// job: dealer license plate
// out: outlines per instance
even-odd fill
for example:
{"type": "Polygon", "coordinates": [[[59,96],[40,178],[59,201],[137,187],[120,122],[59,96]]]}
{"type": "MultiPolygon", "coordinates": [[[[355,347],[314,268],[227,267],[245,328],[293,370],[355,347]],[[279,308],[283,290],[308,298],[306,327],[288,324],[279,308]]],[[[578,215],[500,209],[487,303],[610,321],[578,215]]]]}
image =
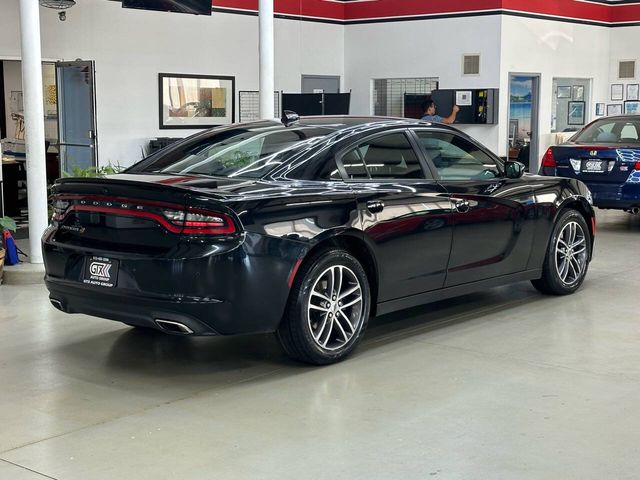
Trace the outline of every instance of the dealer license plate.
{"type": "Polygon", "coordinates": [[[581,171],[585,173],[606,173],[608,170],[608,161],[604,160],[600,160],[594,159],[595,160],[588,159],[590,160],[583,160],[582,167],[581,171]]]}
{"type": "Polygon", "coordinates": [[[96,286],[111,288],[115,286],[117,282],[119,264],[117,260],[102,257],[92,256],[85,259],[83,283],[96,286]]]}

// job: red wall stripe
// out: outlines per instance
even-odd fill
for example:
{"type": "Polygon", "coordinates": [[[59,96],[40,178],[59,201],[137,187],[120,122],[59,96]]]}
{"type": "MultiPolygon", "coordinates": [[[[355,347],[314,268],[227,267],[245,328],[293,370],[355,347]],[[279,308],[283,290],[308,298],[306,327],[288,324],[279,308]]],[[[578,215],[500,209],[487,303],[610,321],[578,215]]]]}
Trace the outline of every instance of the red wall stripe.
{"type": "Polygon", "coordinates": [[[611,11],[611,21],[615,23],[626,22],[636,22],[640,21],[640,4],[636,4],[634,5],[623,5],[613,6],[609,7],[611,11]]]}
{"type": "Polygon", "coordinates": [[[503,9],[520,11],[520,12],[571,18],[608,23],[611,22],[611,7],[608,5],[594,3],[578,2],[574,0],[546,0],[543,2],[533,2],[526,0],[503,0],[503,9]]]}
{"type": "MultiPolygon", "coordinates": [[[[568,18],[610,24],[640,21],[640,3],[634,4],[610,5],[573,0],[546,0],[538,3],[527,0],[378,0],[347,2],[320,0],[275,0],[276,14],[317,18],[341,21],[354,21],[370,19],[396,18],[418,16],[470,13],[488,10],[508,10],[530,14],[568,18]]],[[[258,11],[258,0],[213,0],[213,7],[254,11],[258,11]]]]}
{"type": "MultiPolygon", "coordinates": [[[[276,14],[297,16],[314,17],[336,20],[344,20],[345,14],[345,2],[332,2],[324,0],[275,0],[274,7],[276,14]]],[[[213,4],[214,8],[225,8],[258,11],[258,0],[213,0],[213,4]]]]}
{"type": "Polygon", "coordinates": [[[347,2],[345,6],[345,20],[358,20],[372,18],[377,18],[428,15],[469,12],[501,9],[502,0],[434,0],[430,1],[420,0],[375,0],[370,2],[347,2]]]}

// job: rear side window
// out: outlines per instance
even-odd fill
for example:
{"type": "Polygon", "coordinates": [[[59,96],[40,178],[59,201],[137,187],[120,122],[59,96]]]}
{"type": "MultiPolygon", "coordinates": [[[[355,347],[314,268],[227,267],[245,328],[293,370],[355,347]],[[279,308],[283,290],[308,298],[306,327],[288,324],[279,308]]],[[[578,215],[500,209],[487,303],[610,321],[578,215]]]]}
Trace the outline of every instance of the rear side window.
{"type": "Polygon", "coordinates": [[[501,172],[495,161],[486,153],[473,143],[453,133],[417,131],[416,133],[429,158],[437,170],[442,180],[471,180],[494,179],[502,176],[501,172]]]}
{"type": "Polygon", "coordinates": [[[360,149],[353,149],[342,157],[342,164],[348,179],[365,179],[370,178],[361,155],[360,149]]]}
{"type": "Polygon", "coordinates": [[[342,163],[348,179],[424,179],[425,175],[413,147],[404,133],[399,132],[380,136],[362,143],[342,156],[342,163]]]}
{"type": "Polygon", "coordinates": [[[265,175],[292,157],[303,147],[330,133],[329,130],[317,127],[286,128],[281,126],[242,128],[230,129],[204,139],[188,140],[165,153],[160,153],[149,162],[144,161],[138,166],[134,166],[131,171],[236,177],[259,178],[265,175]]]}

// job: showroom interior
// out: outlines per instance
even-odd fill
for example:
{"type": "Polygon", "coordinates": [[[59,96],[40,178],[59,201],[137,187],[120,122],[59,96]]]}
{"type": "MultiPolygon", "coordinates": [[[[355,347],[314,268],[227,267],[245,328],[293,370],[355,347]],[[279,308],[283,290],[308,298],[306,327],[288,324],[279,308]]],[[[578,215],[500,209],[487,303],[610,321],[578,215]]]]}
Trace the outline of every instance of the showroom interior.
{"type": "MultiPolygon", "coordinates": [[[[640,394],[640,365],[637,293],[640,283],[636,254],[640,225],[639,209],[594,208],[593,253],[583,285],[572,295],[544,296],[524,280],[372,316],[359,348],[347,360],[320,368],[289,359],[272,333],[192,337],[169,335],[79,313],[68,315],[49,300],[40,240],[59,204],[49,204],[57,178],[117,174],[179,141],[213,127],[265,120],[280,122],[284,110],[306,115],[352,116],[421,119],[426,100],[434,99],[443,118],[458,104],[461,109],[454,126],[504,161],[522,162],[533,185],[550,149],[563,144],[592,122],[618,115],[640,115],[640,0],[475,0],[211,0],[199,14],[155,10],[151,0],[4,0],[0,8],[0,217],[11,218],[19,262],[0,269],[0,479],[403,478],[477,479],[603,478],[636,479],[640,464],[635,446],[640,419],[635,403],[640,394]],[[208,88],[207,106],[185,86],[195,82],[208,88]]],[[[288,278],[290,287],[305,263],[301,258],[288,278]]],[[[260,295],[245,284],[242,296],[260,295]]],[[[469,250],[484,240],[468,237],[469,250]]],[[[176,0],[173,4],[201,4],[195,0],[176,0]]]]}

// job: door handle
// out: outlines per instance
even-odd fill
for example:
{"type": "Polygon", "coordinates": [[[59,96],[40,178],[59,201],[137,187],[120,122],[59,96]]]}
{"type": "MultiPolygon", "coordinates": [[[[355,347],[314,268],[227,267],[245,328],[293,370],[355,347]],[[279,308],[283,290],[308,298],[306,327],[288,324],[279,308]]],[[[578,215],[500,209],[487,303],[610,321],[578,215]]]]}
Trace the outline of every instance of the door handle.
{"type": "Polygon", "coordinates": [[[470,202],[466,199],[458,199],[454,201],[454,206],[455,210],[459,213],[467,213],[470,209],[470,202]]]}
{"type": "Polygon", "coordinates": [[[368,202],[367,203],[367,208],[370,213],[377,213],[381,212],[384,208],[384,203],[381,201],[370,201],[368,202]]]}

